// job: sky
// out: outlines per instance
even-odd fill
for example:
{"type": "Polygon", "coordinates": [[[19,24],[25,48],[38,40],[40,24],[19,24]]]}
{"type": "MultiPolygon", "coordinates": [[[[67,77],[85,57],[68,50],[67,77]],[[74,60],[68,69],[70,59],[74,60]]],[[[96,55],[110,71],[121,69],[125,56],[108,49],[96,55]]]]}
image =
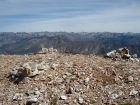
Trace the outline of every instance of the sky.
{"type": "Polygon", "coordinates": [[[36,32],[47,31],[54,32],[58,31],[75,32],[129,32],[140,33],[140,0],[0,0],[0,32],[36,32]]]}

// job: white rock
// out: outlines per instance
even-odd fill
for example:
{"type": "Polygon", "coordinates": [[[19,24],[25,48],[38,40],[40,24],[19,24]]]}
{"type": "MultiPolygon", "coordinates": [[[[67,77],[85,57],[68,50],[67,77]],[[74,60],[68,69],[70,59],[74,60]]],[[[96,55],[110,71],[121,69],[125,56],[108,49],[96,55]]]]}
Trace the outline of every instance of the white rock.
{"type": "Polygon", "coordinates": [[[118,98],[118,95],[116,94],[112,94],[111,93],[110,98],[114,99],[118,98]]]}
{"type": "Polygon", "coordinates": [[[17,93],[13,96],[13,100],[17,100],[19,95],[21,94],[17,93]]]}
{"type": "Polygon", "coordinates": [[[66,100],[67,98],[67,96],[63,95],[59,97],[61,98],[59,99],[66,100]]]}
{"type": "Polygon", "coordinates": [[[128,76],[128,81],[131,82],[133,81],[133,77],[132,76],[128,76]]]}
{"type": "Polygon", "coordinates": [[[85,80],[85,82],[88,82],[90,79],[87,77],[85,80]]]}
{"type": "Polygon", "coordinates": [[[130,61],[134,62],[134,58],[129,58],[130,61]]]}
{"type": "Polygon", "coordinates": [[[113,51],[107,53],[106,55],[109,57],[114,58],[116,54],[115,55],[116,51],[117,50],[113,50],[113,51]]]}
{"type": "Polygon", "coordinates": [[[129,95],[131,95],[132,96],[137,94],[138,92],[139,91],[135,91],[134,89],[130,91],[129,95]]]}
{"type": "Polygon", "coordinates": [[[79,97],[78,100],[78,101],[81,105],[83,102],[83,98],[79,97]]]}
{"type": "Polygon", "coordinates": [[[123,95],[123,92],[121,90],[119,93],[119,96],[123,95]]]}
{"type": "Polygon", "coordinates": [[[37,91],[39,90],[38,87],[35,87],[34,90],[37,91]]]}
{"type": "Polygon", "coordinates": [[[69,76],[73,75],[71,73],[67,72],[65,72],[65,75],[69,76]]]}
{"type": "Polygon", "coordinates": [[[137,58],[133,59],[137,62],[140,62],[140,60],[137,58]]]}
{"type": "Polygon", "coordinates": [[[137,54],[133,54],[135,55],[132,55],[132,58],[137,58],[137,54]]]}
{"type": "Polygon", "coordinates": [[[23,99],[24,98],[20,97],[19,96],[18,101],[22,101],[23,99]]]}
{"type": "Polygon", "coordinates": [[[44,70],[45,68],[46,67],[42,64],[38,64],[38,65],[37,69],[40,70],[44,70]]]}
{"type": "Polygon", "coordinates": [[[40,91],[35,91],[34,94],[36,95],[40,95],[41,94],[40,91]]]}
{"type": "Polygon", "coordinates": [[[26,101],[29,103],[34,103],[38,101],[38,99],[34,97],[31,98],[26,101]]]}
{"type": "Polygon", "coordinates": [[[53,52],[53,47],[52,47],[48,49],[49,52],[53,52]]]}

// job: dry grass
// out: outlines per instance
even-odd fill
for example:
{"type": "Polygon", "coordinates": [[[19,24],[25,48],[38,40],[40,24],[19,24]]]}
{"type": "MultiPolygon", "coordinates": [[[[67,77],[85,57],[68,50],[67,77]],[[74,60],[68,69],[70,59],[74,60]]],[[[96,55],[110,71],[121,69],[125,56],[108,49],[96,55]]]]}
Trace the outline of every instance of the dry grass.
{"type": "Polygon", "coordinates": [[[104,86],[108,85],[113,84],[115,83],[114,78],[115,77],[111,76],[101,75],[102,81],[103,79],[103,84],[104,86]]]}

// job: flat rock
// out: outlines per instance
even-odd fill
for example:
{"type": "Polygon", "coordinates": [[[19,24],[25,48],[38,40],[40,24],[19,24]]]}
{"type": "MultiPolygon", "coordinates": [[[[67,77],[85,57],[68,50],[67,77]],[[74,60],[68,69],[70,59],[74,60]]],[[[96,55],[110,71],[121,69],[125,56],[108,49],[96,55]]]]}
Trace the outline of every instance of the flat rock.
{"type": "Polygon", "coordinates": [[[128,76],[128,80],[129,82],[133,82],[133,77],[132,76],[128,76]]]}
{"type": "Polygon", "coordinates": [[[118,98],[118,94],[112,94],[111,93],[110,98],[114,99],[118,98]]]}
{"type": "Polygon", "coordinates": [[[83,98],[79,97],[78,100],[78,101],[81,105],[83,102],[83,98]]]}
{"type": "Polygon", "coordinates": [[[27,102],[28,103],[35,103],[39,100],[37,98],[33,97],[32,97],[28,99],[27,102]]]}
{"type": "Polygon", "coordinates": [[[133,89],[133,90],[130,91],[129,95],[132,96],[137,94],[139,92],[137,91],[133,89]]]}
{"type": "Polygon", "coordinates": [[[66,100],[67,98],[67,96],[63,95],[59,97],[61,98],[59,99],[66,100]]]}

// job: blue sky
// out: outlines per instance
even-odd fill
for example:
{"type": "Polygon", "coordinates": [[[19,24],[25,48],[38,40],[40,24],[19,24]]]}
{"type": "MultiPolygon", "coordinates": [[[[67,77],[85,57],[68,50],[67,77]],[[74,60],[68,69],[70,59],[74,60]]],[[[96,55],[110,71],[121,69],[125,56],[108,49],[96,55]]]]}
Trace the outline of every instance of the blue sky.
{"type": "Polygon", "coordinates": [[[0,32],[28,32],[49,31],[57,31],[76,32],[106,32],[104,31],[111,32],[140,32],[140,0],[0,0],[0,32]]]}

